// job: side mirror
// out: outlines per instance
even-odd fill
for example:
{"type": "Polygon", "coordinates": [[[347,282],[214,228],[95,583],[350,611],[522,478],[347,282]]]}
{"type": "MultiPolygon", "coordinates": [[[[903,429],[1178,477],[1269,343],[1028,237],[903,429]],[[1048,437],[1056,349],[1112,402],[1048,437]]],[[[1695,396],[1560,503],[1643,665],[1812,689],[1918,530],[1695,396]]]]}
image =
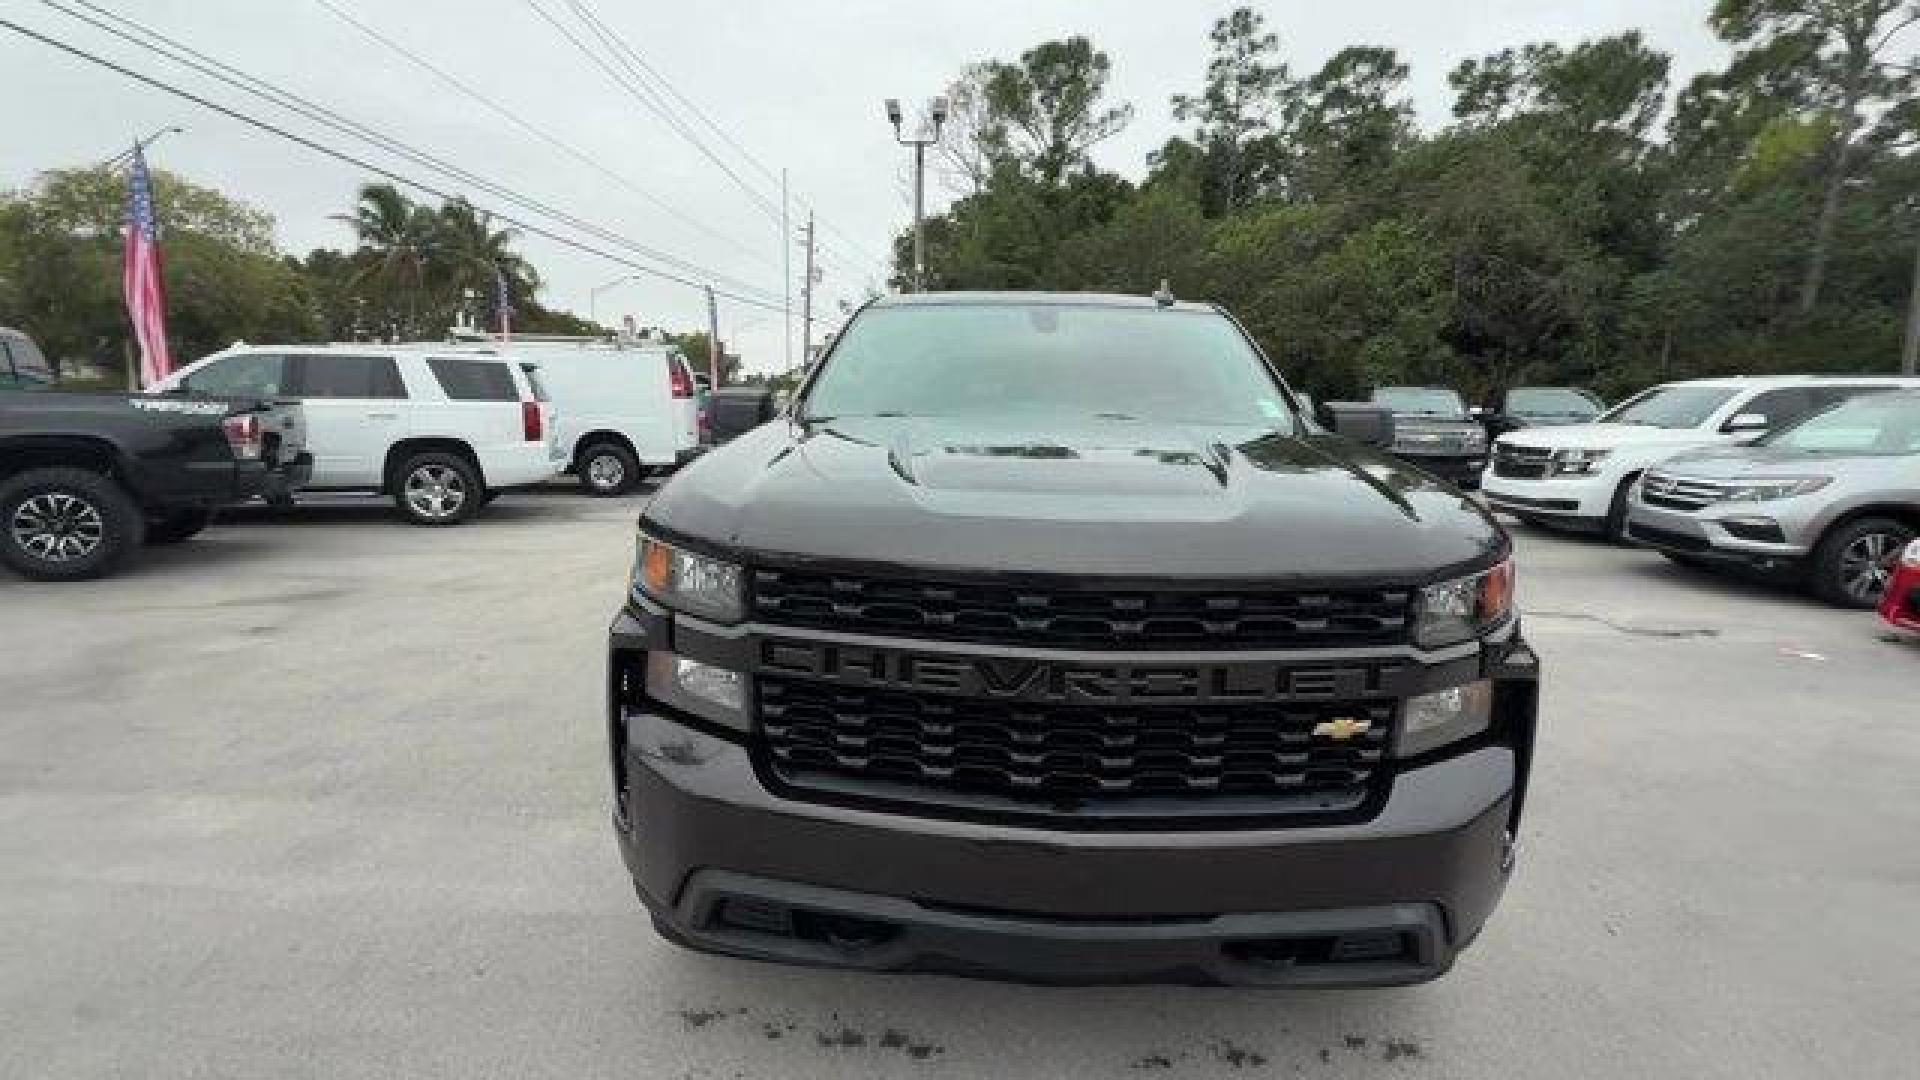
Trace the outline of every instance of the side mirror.
{"type": "Polygon", "coordinates": [[[1730,433],[1755,434],[1767,431],[1771,425],[1768,416],[1760,413],[1740,413],[1732,417],[1726,424],[1724,430],[1730,433]]]}
{"type": "Polygon", "coordinates": [[[1332,430],[1350,440],[1374,447],[1390,447],[1395,437],[1393,415],[1389,408],[1371,403],[1353,402],[1325,402],[1320,407],[1327,416],[1332,430]]]}

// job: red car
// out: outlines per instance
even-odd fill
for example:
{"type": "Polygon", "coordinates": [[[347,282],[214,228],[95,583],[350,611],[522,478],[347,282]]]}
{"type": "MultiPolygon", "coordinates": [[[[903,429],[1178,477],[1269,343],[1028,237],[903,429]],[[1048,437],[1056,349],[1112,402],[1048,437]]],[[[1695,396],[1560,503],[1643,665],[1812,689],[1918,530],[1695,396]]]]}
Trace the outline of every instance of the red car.
{"type": "Polygon", "coordinates": [[[1879,610],[1881,617],[1896,628],[1920,633],[1920,540],[1916,540],[1908,546],[1893,567],[1879,610]]]}

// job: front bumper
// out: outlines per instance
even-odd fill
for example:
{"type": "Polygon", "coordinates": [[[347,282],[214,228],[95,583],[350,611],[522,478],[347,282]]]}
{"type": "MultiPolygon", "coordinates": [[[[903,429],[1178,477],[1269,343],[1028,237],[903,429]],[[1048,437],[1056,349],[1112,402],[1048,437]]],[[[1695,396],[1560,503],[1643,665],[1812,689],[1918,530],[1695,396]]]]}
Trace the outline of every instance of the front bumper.
{"type": "Polygon", "coordinates": [[[1920,567],[1900,566],[1889,583],[1879,609],[1880,616],[1888,624],[1897,629],[1920,634],[1920,567]]]}
{"type": "Polygon", "coordinates": [[[1543,520],[1571,528],[1597,530],[1604,526],[1617,485],[1617,479],[1603,474],[1559,476],[1548,479],[1526,479],[1498,476],[1490,470],[1484,476],[1481,490],[1488,503],[1494,510],[1543,520]]]}
{"type": "Polygon", "coordinates": [[[1809,555],[1809,546],[1792,541],[1786,523],[1767,515],[1763,505],[1692,513],[1653,506],[1643,501],[1637,489],[1628,501],[1627,537],[1639,545],[1703,559],[1766,568],[1796,563],[1809,555]],[[1772,522],[1782,539],[1778,541],[1753,539],[1729,532],[1728,523],[1772,522]]]}
{"type": "Polygon", "coordinates": [[[623,613],[614,625],[609,717],[618,842],[643,901],[669,932],[695,948],[760,959],[877,970],[926,970],[1054,983],[1158,982],[1339,985],[1421,982],[1442,975],[1490,916],[1507,882],[1531,754],[1536,661],[1522,643],[1486,668],[1499,687],[1508,735],[1398,770],[1383,805],[1363,821],[1316,827],[1176,828],[1160,822],[1129,830],[1060,828],[907,813],[788,797],[771,790],[746,745],[634,699],[620,681],[640,652],[665,646],[670,623],[623,613]]]}

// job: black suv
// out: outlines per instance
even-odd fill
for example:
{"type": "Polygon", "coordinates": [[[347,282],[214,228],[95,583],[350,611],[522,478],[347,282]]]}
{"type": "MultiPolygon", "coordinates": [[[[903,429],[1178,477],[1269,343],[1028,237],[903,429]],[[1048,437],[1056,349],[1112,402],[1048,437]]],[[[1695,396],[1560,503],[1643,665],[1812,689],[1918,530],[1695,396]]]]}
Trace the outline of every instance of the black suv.
{"type": "Polygon", "coordinates": [[[1392,452],[1398,457],[1466,490],[1477,489],[1488,458],[1489,443],[1486,430],[1471,414],[1458,393],[1446,387],[1384,386],[1373,389],[1371,401],[1390,410],[1394,418],[1392,452]]]}
{"type": "Polygon", "coordinates": [[[669,481],[643,510],[631,590],[611,629],[608,711],[615,827],[626,862],[661,934],[688,947],[764,959],[875,969],[919,969],[1050,982],[1401,983],[1439,976],[1488,920],[1511,869],[1535,732],[1536,660],[1519,635],[1508,539],[1482,509],[1443,484],[1301,418],[1289,390],[1242,329],[1217,307],[1125,297],[1031,294],[936,294],[879,299],[860,311],[798,391],[790,415],[710,453],[669,481]]]}

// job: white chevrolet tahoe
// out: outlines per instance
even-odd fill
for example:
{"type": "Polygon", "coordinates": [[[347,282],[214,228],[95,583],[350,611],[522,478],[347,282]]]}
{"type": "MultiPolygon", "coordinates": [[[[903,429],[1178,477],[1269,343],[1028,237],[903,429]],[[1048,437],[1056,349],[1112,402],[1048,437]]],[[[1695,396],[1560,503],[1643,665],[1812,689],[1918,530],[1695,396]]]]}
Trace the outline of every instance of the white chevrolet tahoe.
{"type": "Polygon", "coordinates": [[[539,379],[537,365],[507,356],[437,355],[421,350],[369,344],[323,346],[234,346],[173,373],[149,391],[294,399],[302,402],[313,466],[307,491],[372,491],[391,496],[404,518],[417,525],[444,526],[465,522],[502,491],[536,486],[556,477],[567,462],[557,436],[556,414],[539,379]]]}
{"type": "Polygon", "coordinates": [[[1528,523],[1598,532],[1617,540],[1624,537],[1630,487],[1645,468],[1687,450],[1724,443],[1748,442],[1854,396],[1895,388],[1920,386],[1920,377],[1780,376],[1697,380],[1657,385],[1619,404],[1592,423],[1516,431],[1498,438],[1481,487],[1490,506],[1528,523]]]}

